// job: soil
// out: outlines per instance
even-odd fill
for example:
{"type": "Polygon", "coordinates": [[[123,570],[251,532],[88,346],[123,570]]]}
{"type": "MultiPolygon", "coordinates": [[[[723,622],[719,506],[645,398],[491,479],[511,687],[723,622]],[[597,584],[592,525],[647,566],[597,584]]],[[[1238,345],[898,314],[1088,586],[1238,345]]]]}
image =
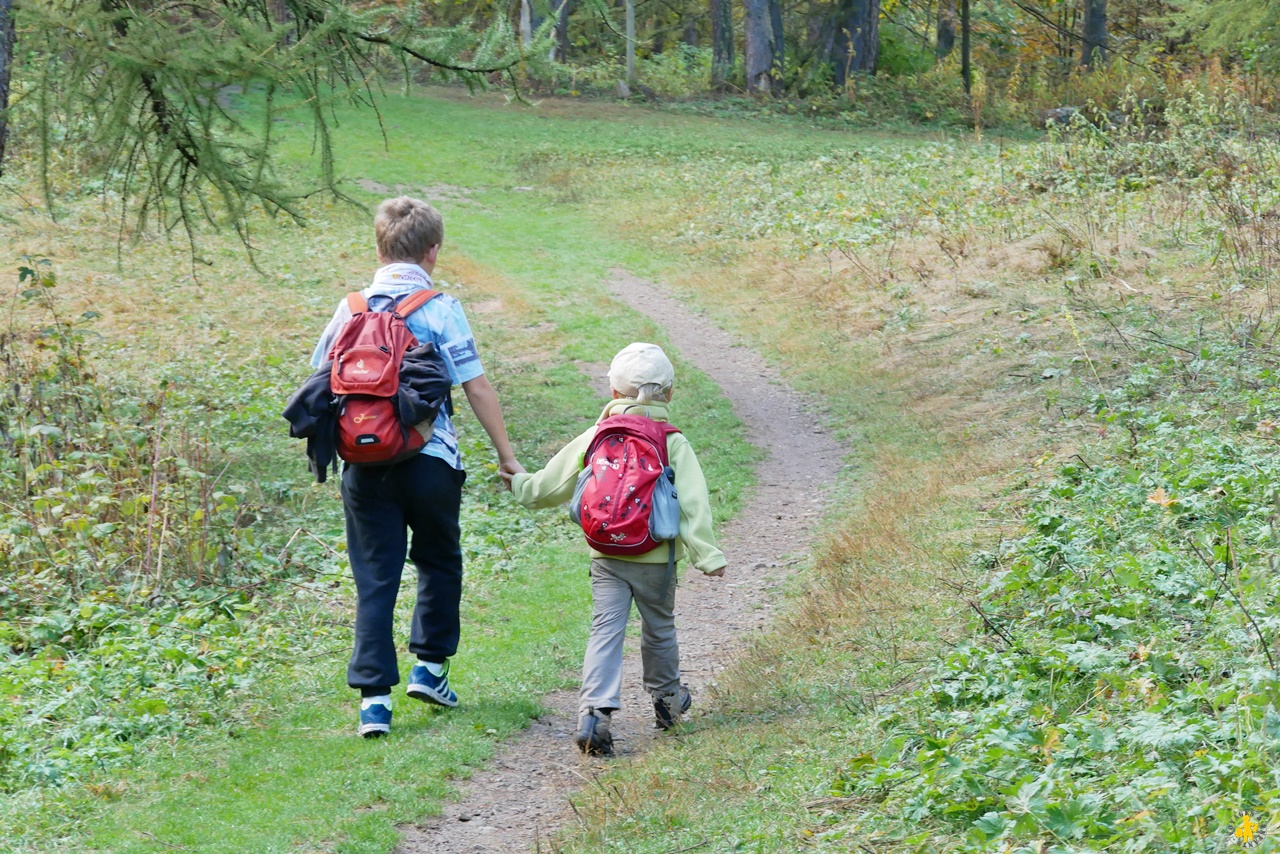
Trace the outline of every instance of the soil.
{"type": "MultiPolygon", "coordinates": [[[[746,428],[747,438],[767,454],[757,468],[757,483],[741,513],[721,530],[720,543],[729,561],[724,579],[708,578],[695,571],[682,574],[676,607],[683,679],[694,695],[693,717],[698,714],[717,678],[750,634],[762,631],[778,601],[780,583],[803,554],[823,513],[824,496],[845,453],[827,433],[817,408],[789,388],[758,354],[737,342],[705,318],[687,309],[659,286],[616,270],[609,284],[616,298],[657,322],[681,356],[718,383],[746,428]]],[[[652,703],[641,685],[638,651],[629,642],[624,668],[623,708],[612,715],[616,756],[608,759],[581,757],[575,746],[577,692],[557,692],[543,699],[548,712],[520,735],[501,747],[491,766],[459,784],[461,799],[445,806],[443,816],[421,827],[406,827],[398,854],[482,853],[491,854],[552,850],[549,838],[576,819],[569,798],[611,764],[643,753],[662,733],[653,726],[652,703]]]]}
{"type": "Polygon", "coordinates": [[[363,190],[383,196],[394,196],[410,194],[433,203],[477,204],[469,195],[471,191],[465,188],[443,183],[428,185],[414,185],[402,184],[388,185],[366,178],[360,178],[355,183],[363,190]]]}

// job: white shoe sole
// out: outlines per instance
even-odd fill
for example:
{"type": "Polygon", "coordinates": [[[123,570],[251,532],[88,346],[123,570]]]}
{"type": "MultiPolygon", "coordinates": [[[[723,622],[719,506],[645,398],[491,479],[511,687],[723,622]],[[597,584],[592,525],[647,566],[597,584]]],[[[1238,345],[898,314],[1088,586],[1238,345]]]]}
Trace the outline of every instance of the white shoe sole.
{"type": "Polygon", "coordinates": [[[374,723],[368,724],[361,724],[358,732],[361,737],[367,737],[385,735],[389,733],[390,728],[390,724],[374,723]]]}
{"type": "Polygon", "coordinates": [[[406,696],[426,702],[447,707],[456,707],[458,703],[456,696],[451,700],[428,686],[414,683],[408,686],[406,690],[406,696]]]}

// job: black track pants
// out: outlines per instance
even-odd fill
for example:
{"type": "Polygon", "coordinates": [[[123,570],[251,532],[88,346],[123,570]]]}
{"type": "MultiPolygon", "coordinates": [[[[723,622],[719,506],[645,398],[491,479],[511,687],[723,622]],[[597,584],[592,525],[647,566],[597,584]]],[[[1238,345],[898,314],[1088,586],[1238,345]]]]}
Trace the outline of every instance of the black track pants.
{"type": "Polygon", "coordinates": [[[456,653],[459,640],[459,611],[462,577],[459,518],[461,490],[466,475],[438,458],[421,454],[411,460],[388,467],[344,467],[341,491],[344,504],[349,555],[357,592],[354,650],[348,668],[348,684],[356,689],[387,688],[400,682],[393,636],[394,608],[407,553],[418,573],[417,597],[412,620],[409,648],[412,653],[427,660],[442,661],[456,653]]]}

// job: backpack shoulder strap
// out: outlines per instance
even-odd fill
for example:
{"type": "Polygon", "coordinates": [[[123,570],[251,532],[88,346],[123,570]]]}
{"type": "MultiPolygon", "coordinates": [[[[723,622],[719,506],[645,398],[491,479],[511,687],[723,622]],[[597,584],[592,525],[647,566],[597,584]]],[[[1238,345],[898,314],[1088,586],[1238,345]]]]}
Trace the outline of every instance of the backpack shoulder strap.
{"type": "Polygon", "coordinates": [[[440,292],[429,289],[423,289],[414,292],[402,300],[394,309],[394,316],[401,319],[406,318],[434,298],[440,295],[440,292]]]}
{"type": "Polygon", "coordinates": [[[362,313],[368,311],[368,304],[360,291],[351,292],[347,295],[346,300],[348,307],[353,315],[362,313]]]}

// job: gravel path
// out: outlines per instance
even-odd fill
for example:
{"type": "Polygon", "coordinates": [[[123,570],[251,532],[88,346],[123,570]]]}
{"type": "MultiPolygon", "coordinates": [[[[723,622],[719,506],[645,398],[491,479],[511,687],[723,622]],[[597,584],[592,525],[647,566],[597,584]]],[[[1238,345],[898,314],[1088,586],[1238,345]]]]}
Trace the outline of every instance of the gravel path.
{"type": "MultiPolygon", "coordinates": [[[[683,679],[693,690],[695,716],[719,673],[733,658],[745,637],[760,630],[770,618],[778,586],[809,542],[823,509],[821,497],[845,453],[820,426],[812,411],[757,354],[669,296],[661,287],[616,270],[609,284],[616,298],[659,323],[680,355],[710,376],[730,399],[750,441],[768,453],[758,468],[758,484],[741,513],[721,531],[720,540],[729,562],[725,579],[711,579],[690,571],[681,578],[676,609],[683,679]]],[[[445,806],[444,816],[425,826],[407,828],[397,854],[510,854],[550,850],[549,837],[575,818],[568,798],[609,765],[643,752],[659,734],[652,724],[652,704],[641,685],[638,651],[629,646],[625,666],[623,708],[612,716],[617,756],[612,760],[580,757],[575,747],[577,692],[557,692],[544,699],[550,712],[500,749],[492,765],[461,784],[462,799],[445,806]]]]}

